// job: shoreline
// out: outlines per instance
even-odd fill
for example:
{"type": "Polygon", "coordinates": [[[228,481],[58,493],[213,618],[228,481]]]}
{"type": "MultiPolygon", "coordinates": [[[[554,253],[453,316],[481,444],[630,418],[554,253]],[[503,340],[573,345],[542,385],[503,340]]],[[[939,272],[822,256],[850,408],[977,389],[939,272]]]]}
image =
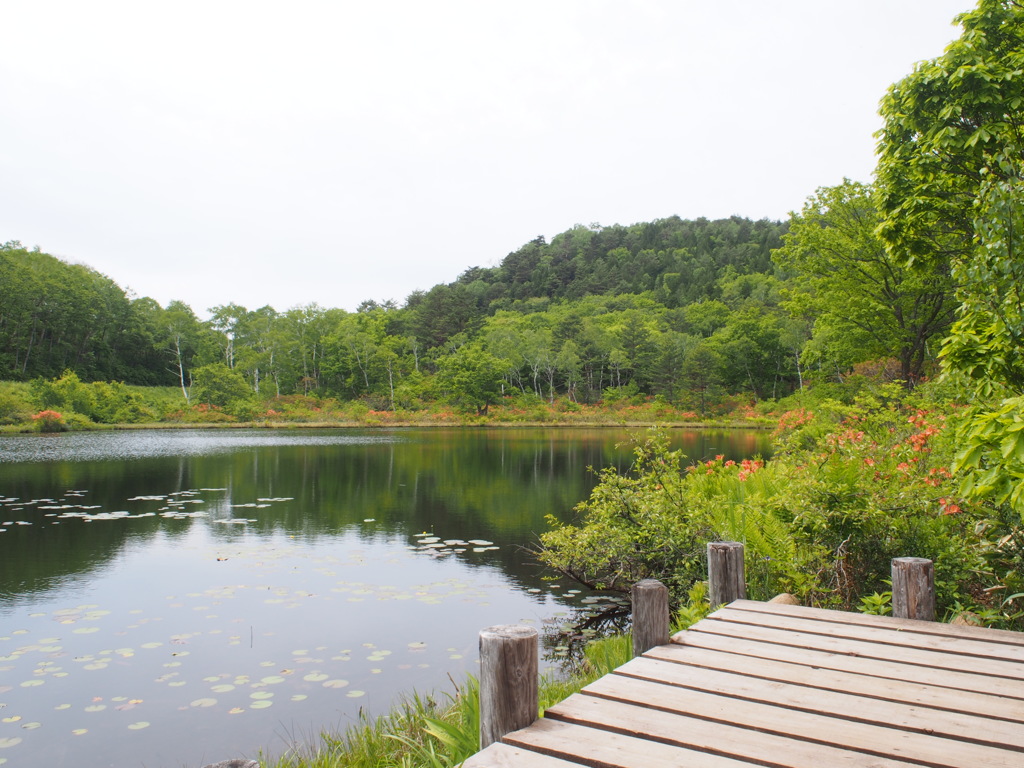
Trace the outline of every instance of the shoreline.
{"type": "Polygon", "coordinates": [[[632,421],[491,421],[447,422],[402,420],[365,422],[351,421],[298,422],[292,421],[271,422],[263,421],[220,423],[198,422],[154,422],[138,424],[92,424],[61,432],[40,432],[30,424],[0,426],[0,435],[61,434],[65,432],[175,430],[289,429],[403,429],[416,428],[437,429],[441,428],[492,429],[499,430],[520,428],[643,429],[655,428],[697,430],[731,429],[768,430],[774,428],[775,423],[757,423],[739,420],[718,422],[632,421]]]}

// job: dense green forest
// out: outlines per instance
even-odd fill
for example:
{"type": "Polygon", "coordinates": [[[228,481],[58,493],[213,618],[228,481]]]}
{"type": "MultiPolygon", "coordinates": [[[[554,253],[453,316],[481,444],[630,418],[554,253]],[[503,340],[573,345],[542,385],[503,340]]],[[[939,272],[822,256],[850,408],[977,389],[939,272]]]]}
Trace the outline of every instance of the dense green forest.
{"type": "MultiPolygon", "coordinates": [[[[814,377],[840,380],[856,363],[893,359],[903,380],[917,380],[935,355],[928,342],[950,322],[949,307],[943,306],[931,324],[898,330],[891,303],[908,280],[900,277],[890,293],[866,284],[861,296],[844,296],[840,308],[819,272],[835,273],[835,264],[822,265],[812,233],[824,213],[809,209],[791,223],[732,219],[684,221],[676,217],[628,226],[577,226],[547,241],[539,237],[506,256],[496,268],[469,268],[453,282],[410,294],[403,305],[366,301],[354,312],[312,304],[279,311],[271,307],[252,309],[229,303],[210,308],[208,322],[182,301],[162,306],[150,298],[131,298],[110,278],[9,241],[0,248],[0,377],[7,380],[53,379],[70,370],[83,381],[119,381],[128,384],[176,386],[192,405],[229,406],[237,401],[299,394],[362,401],[377,411],[421,407],[426,402],[449,401],[483,411],[501,395],[516,394],[588,404],[600,401],[610,390],[656,397],[705,415],[736,395],[756,400],[787,395],[814,377]],[[904,336],[917,344],[904,349],[904,336]]],[[[835,191],[849,207],[874,216],[868,189],[847,183],[835,191]]],[[[939,305],[950,297],[946,286],[936,294],[939,305]]],[[[886,261],[880,241],[871,257],[886,261]]]]}

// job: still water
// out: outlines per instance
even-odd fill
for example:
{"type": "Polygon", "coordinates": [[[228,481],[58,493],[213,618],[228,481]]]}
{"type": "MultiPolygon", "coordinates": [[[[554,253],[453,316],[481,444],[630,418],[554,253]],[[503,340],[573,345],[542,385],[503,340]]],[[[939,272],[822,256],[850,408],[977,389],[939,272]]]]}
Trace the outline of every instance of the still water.
{"type": "MultiPolygon", "coordinates": [[[[0,764],[6,767],[74,765],[78,768],[195,766],[233,757],[280,753],[293,744],[313,741],[322,729],[343,729],[363,713],[382,713],[402,692],[452,690],[450,681],[475,671],[477,632],[488,625],[518,623],[554,627],[586,607],[589,596],[572,583],[550,579],[529,554],[549,514],[566,521],[596,482],[590,467],[629,465],[628,432],[609,429],[411,430],[263,430],[88,433],[0,438],[0,764]]],[[[672,442],[694,460],[721,453],[736,460],[767,451],[766,436],[758,432],[673,431],[672,442]]]]}

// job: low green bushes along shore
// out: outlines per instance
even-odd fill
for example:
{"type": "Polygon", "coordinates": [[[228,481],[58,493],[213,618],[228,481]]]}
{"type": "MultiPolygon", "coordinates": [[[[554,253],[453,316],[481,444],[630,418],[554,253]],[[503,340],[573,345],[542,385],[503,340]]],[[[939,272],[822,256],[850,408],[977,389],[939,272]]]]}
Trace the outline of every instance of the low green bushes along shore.
{"type": "Polygon", "coordinates": [[[772,404],[752,408],[749,398],[732,398],[713,415],[682,408],[659,396],[649,397],[628,386],[608,388],[601,403],[583,405],[563,396],[550,399],[522,393],[501,397],[483,413],[474,408],[457,407],[443,401],[423,401],[393,410],[369,400],[346,401],[312,395],[290,395],[259,399],[246,392],[232,399],[202,398],[202,389],[187,400],[176,387],[138,387],[116,382],[83,382],[71,371],[58,378],[28,382],[0,382],[0,429],[6,432],[59,431],[147,426],[184,427],[226,426],[396,426],[521,425],[589,425],[737,423],[755,426],[773,424],[772,404]]]}

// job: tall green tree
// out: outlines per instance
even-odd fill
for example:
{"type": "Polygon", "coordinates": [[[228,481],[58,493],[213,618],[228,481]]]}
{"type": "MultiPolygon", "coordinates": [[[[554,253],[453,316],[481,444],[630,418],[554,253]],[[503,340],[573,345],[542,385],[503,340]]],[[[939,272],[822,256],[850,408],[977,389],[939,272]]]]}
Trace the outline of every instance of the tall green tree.
{"type": "Polygon", "coordinates": [[[170,302],[163,311],[160,323],[163,345],[170,359],[171,367],[184,397],[188,402],[190,396],[191,374],[192,361],[199,347],[203,328],[190,306],[183,302],[175,300],[170,302]]]}
{"type": "Polygon", "coordinates": [[[894,254],[916,262],[950,257],[960,307],[943,354],[947,369],[972,378],[979,401],[964,418],[958,466],[970,470],[963,491],[1000,502],[1008,501],[1024,515],[1024,312],[1022,308],[1024,207],[1020,203],[1024,190],[1024,5],[1018,0],[980,0],[977,8],[956,18],[964,32],[940,57],[918,65],[912,74],[892,86],[882,103],[883,128],[880,134],[877,179],[883,220],[879,232],[894,254]]]}
{"type": "Polygon", "coordinates": [[[439,367],[438,376],[440,386],[447,392],[450,399],[459,404],[475,408],[478,415],[486,414],[490,405],[499,397],[502,374],[502,365],[500,361],[477,344],[471,345],[466,344],[460,347],[452,353],[441,358],[438,362],[439,367]]]}
{"type": "Polygon", "coordinates": [[[809,349],[815,352],[829,346],[836,363],[846,368],[858,362],[885,357],[898,359],[901,379],[910,388],[922,377],[932,339],[944,333],[953,319],[954,303],[948,260],[938,256],[912,270],[903,258],[896,257],[875,233],[880,221],[870,186],[846,180],[839,186],[819,189],[807,202],[799,215],[793,214],[784,247],[773,252],[776,264],[795,273],[789,289],[797,294],[792,304],[804,315],[810,310],[815,317],[813,334],[819,341],[809,349]]]}

